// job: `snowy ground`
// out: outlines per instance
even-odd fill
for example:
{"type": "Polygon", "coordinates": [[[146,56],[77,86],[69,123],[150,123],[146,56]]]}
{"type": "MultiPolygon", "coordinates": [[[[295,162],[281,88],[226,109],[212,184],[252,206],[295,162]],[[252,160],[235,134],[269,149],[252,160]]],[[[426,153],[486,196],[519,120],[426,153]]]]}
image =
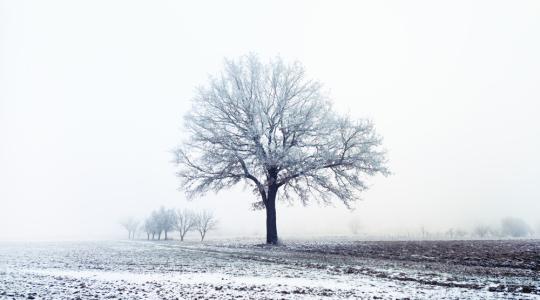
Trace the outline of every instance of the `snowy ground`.
{"type": "Polygon", "coordinates": [[[285,246],[269,247],[250,241],[234,242],[230,241],[214,242],[203,245],[196,243],[129,241],[116,242],[0,243],[0,299],[183,299],[230,299],[234,298],[279,299],[338,299],[342,298],[391,299],[540,299],[540,241],[359,242],[326,240],[318,242],[288,242],[285,246]]]}

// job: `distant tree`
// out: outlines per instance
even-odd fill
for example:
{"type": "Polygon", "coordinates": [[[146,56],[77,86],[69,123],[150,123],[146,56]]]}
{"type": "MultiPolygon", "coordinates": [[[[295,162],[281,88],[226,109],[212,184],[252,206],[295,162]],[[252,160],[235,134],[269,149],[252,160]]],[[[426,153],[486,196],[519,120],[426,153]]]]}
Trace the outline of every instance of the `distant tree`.
{"type": "Polygon", "coordinates": [[[504,238],[505,236],[505,235],[500,228],[492,228],[490,234],[495,238],[504,238]]]}
{"type": "Polygon", "coordinates": [[[524,237],[529,235],[532,231],[530,227],[524,220],[518,218],[508,217],[501,220],[501,234],[506,236],[515,237],[524,237]]]}
{"type": "Polygon", "coordinates": [[[446,237],[450,239],[454,239],[454,238],[456,235],[455,229],[453,228],[449,228],[445,233],[446,237]]]}
{"type": "Polygon", "coordinates": [[[201,241],[203,241],[208,231],[215,229],[217,226],[217,221],[211,212],[207,211],[204,211],[196,215],[195,228],[199,233],[201,237],[201,241]]]}
{"type": "Polygon", "coordinates": [[[425,239],[429,237],[429,233],[425,227],[426,226],[421,226],[420,228],[420,232],[422,239],[425,239]]]}
{"type": "Polygon", "coordinates": [[[167,240],[169,231],[173,230],[176,224],[176,214],[174,210],[175,209],[165,209],[164,207],[160,207],[156,215],[157,219],[158,227],[159,230],[158,237],[159,240],[161,236],[161,232],[165,233],[164,234],[164,239],[167,240]]]}
{"type": "Polygon", "coordinates": [[[190,197],[212,191],[216,192],[242,182],[250,185],[260,201],[254,203],[253,208],[266,210],[266,243],[278,244],[276,217],[276,197],[291,201],[297,197],[304,205],[314,199],[327,203],[334,199],[339,199],[348,207],[367,186],[365,182],[366,177],[378,174],[387,174],[385,151],[381,148],[382,140],[375,132],[373,124],[368,120],[353,120],[335,113],[319,82],[307,78],[301,63],[285,64],[280,58],[265,64],[252,54],[236,61],[226,60],[224,73],[210,79],[208,86],[199,88],[190,113],[185,117],[185,125],[189,138],[175,152],[182,186],[190,197]]]}
{"type": "Polygon", "coordinates": [[[489,226],[485,225],[478,225],[474,227],[473,231],[474,235],[480,238],[484,238],[489,235],[492,231],[492,230],[489,226]]]}
{"type": "Polygon", "coordinates": [[[138,227],[139,222],[134,218],[133,217],[129,217],[121,222],[121,224],[128,232],[128,239],[133,239],[135,238],[135,234],[138,227]]]}
{"type": "Polygon", "coordinates": [[[161,238],[162,228],[162,224],[161,217],[159,213],[159,211],[153,210],[151,214],[149,218],[150,218],[152,226],[152,240],[153,240],[157,237],[158,240],[162,239],[161,238]]]}
{"type": "Polygon", "coordinates": [[[358,217],[354,217],[350,219],[349,224],[349,228],[351,232],[353,235],[357,235],[359,234],[362,227],[362,225],[360,220],[358,217]]]}
{"type": "Polygon", "coordinates": [[[456,238],[461,239],[465,238],[467,236],[468,232],[462,229],[457,229],[456,228],[455,233],[456,238]]]}
{"type": "Polygon", "coordinates": [[[150,217],[148,218],[147,218],[143,224],[142,229],[146,234],[147,236],[147,240],[151,240],[150,239],[151,234],[153,240],[156,229],[155,228],[156,226],[153,219],[150,217]]]}
{"type": "Polygon", "coordinates": [[[176,217],[175,229],[179,232],[180,236],[180,240],[183,241],[186,234],[195,227],[197,219],[196,215],[192,211],[186,210],[177,210],[176,217]]]}

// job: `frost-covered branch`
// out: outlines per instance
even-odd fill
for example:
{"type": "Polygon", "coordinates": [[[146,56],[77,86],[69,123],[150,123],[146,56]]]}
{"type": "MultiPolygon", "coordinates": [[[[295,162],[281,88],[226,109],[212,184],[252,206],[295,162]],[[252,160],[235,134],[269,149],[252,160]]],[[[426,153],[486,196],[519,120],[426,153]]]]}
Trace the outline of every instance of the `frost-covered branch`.
{"type": "Polygon", "coordinates": [[[190,197],[230,187],[242,181],[252,186],[261,199],[264,208],[271,189],[275,189],[283,199],[299,198],[304,204],[313,199],[329,202],[333,197],[339,199],[349,206],[366,187],[365,178],[377,174],[388,174],[385,153],[381,146],[381,139],[375,132],[373,124],[367,120],[352,120],[334,113],[320,82],[306,78],[304,69],[299,63],[287,64],[278,58],[264,65],[256,56],[251,55],[235,60],[226,60],[223,73],[210,79],[208,85],[199,88],[190,113],[185,117],[185,128],[189,137],[175,153],[182,185],[190,197]]]}

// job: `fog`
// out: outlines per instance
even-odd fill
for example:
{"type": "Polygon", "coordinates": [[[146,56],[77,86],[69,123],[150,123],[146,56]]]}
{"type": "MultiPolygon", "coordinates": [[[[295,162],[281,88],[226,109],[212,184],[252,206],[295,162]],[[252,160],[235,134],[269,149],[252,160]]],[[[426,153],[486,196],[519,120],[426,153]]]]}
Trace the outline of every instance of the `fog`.
{"type": "Polygon", "coordinates": [[[282,236],[350,234],[349,222],[354,219],[361,223],[363,232],[377,235],[419,231],[423,226],[434,232],[454,227],[470,228],[479,224],[496,224],[506,216],[519,217],[534,227],[540,224],[540,118],[540,2],[533,1],[373,2],[314,2],[199,1],[190,3],[137,1],[24,1],[1,1],[0,14],[0,240],[93,239],[125,238],[127,234],[118,222],[129,215],[142,219],[159,206],[212,210],[219,220],[219,229],[208,236],[252,236],[264,238],[264,212],[249,210],[256,197],[241,185],[227,191],[187,201],[180,188],[171,152],[185,136],[181,128],[183,115],[189,110],[196,87],[207,82],[208,75],[220,72],[224,58],[254,53],[265,59],[279,55],[288,61],[301,60],[311,77],[319,79],[330,92],[336,109],[355,117],[368,117],[374,122],[388,152],[390,176],[369,178],[369,188],[351,211],[337,200],[332,206],[279,203],[277,214],[278,230],[282,236]]]}

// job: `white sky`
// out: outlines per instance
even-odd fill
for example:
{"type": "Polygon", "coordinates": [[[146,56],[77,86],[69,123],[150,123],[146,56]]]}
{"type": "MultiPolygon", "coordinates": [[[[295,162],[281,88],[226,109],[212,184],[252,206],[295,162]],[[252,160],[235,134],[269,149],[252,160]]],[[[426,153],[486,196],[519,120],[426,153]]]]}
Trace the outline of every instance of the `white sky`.
{"type": "Polygon", "coordinates": [[[205,83],[208,75],[220,70],[224,58],[254,52],[265,58],[280,54],[285,60],[301,60],[311,77],[321,80],[331,92],[337,109],[358,117],[370,117],[385,140],[393,176],[372,178],[371,187],[353,213],[337,202],[334,207],[278,207],[278,229],[282,235],[347,233],[349,219],[358,217],[369,232],[416,231],[423,225],[434,231],[495,221],[506,216],[522,217],[532,225],[540,223],[540,7],[539,1],[293,1],[194,1],[187,3],[160,1],[0,1],[0,239],[107,238],[125,235],[117,220],[129,215],[143,217],[159,205],[213,209],[221,221],[221,234],[264,234],[264,213],[250,211],[251,193],[240,188],[188,202],[178,188],[170,151],[183,139],[180,125],[196,86],[205,83]]]}

